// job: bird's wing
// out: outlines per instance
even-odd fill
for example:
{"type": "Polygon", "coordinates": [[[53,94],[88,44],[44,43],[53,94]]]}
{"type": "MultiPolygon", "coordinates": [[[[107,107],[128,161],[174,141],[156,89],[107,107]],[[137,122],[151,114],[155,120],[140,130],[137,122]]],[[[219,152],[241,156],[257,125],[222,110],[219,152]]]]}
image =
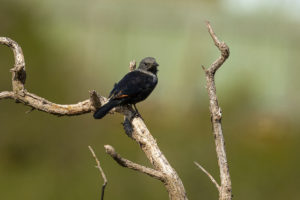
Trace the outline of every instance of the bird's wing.
{"type": "Polygon", "coordinates": [[[133,97],[137,95],[144,90],[146,90],[151,87],[152,89],[151,85],[155,84],[157,83],[153,83],[153,77],[147,74],[143,73],[139,71],[133,71],[124,76],[124,78],[119,81],[111,92],[111,98],[116,99],[124,98],[129,97],[133,97]]]}
{"type": "Polygon", "coordinates": [[[116,92],[118,84],[116,83],[115,82],[114,87],[111,91],[109,95],[109,98],[116,92]]]}

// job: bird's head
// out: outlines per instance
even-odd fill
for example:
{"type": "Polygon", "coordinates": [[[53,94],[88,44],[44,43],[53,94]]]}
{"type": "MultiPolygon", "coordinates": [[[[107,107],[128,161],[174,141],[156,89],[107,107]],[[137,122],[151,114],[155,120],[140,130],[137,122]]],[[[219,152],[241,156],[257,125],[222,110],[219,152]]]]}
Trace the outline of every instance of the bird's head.
{"type": "Polygon", "coordinates": [[[143,59],[140,63],[138,69],[148,71],[153,73],[156,74],[158,70],[157,67],[160,65],[156,62],[155,58],[151,57],[147,57],[143,59]]]}

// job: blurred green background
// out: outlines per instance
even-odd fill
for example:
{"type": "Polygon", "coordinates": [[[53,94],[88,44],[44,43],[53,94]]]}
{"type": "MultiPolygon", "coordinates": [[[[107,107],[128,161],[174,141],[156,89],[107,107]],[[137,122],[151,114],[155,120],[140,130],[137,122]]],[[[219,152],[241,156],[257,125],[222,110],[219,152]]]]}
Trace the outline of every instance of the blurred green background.
{"type": "MultiPolygon", "coordinates": [[[[298,0],[264,1],[254,0],[240,1],[236,0],[190,1],[92,0],[78,1],[0,0],[0,35],[12,38],[20,44],[24,52],[27,70],[27,90],[54,102],[64,104],[74,103],[88,98],[88,91],[94,89],[103,95],[107,95],[115,82],[128,72],[129,61],[134,59],[138,61],[147,56],[154,56],[159,64],[159,83],[152,95],[138,106],[150,130],[168,159],[183,180],[189,199],[217,199],[217,191],[206,175],[194,165],[192,161],[198,161],[218,179],[218,170],[208,108],[208,102],[202,65],[209,66],[219,55],[205,27],[204,20],[210,20],[218,36],[230,46],[231,56],[218,72],[216,78],[218,96],[223,112],[223,126],[233,187],[234,199],[253,200],[271,199],[275,200],[286,199],[295,200],[300,198],[300,158],[299,92],[300,18],[300,4],[298,0]]],[[[102,181],[87,146],[92,145],[100,159],[109,181],[104,199],[168,199],[163,184],[144,175],[118,166],[104,151],[103,144],[111,144],[123,156],[133,161],[150,166],[144,155],[136,144],[123,133],[121,114],[111,115],[97,121],[90,114],[74,117],[58,117],[37,111],[25,114],[30,108],[9,100],[0,100],[0,199],[48,200],[57,199],[99,199],[102,181]]],[[[0,91],[11,90],[11,76],[9,69],[14,65],[13,54],[9,48],[0,46],[0,91]]]]}

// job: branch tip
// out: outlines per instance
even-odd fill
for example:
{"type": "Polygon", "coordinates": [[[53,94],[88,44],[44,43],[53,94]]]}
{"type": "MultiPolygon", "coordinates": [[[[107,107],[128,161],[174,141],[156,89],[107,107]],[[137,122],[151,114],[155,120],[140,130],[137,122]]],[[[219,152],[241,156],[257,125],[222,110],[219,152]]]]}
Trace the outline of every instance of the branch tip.
{"type": "Polygon", "coordinates": [[[217,182],[209,172],[203,168],[200,164],[195,161],[194,160],[194,164],[200,169],[209,177],[212,182],[212,184],[213,182],[220,193],[220,188],[221,188],[217,182]]]}
{"type": "Polygon", "coordinates": [[[210,21],[206,20],[205,21],[206,26],[210,26],[210,21]]]}
{"type": "Polygon", "coordinates": [[[129,69],[130,71],[134,71],[136,68],[136,61],[134,60],[132,60],[129,65],[129,69]]]}
{"type": "Polygon", "coordinates": [[[135,163],[120,156],[111,145],[104,145],[104,147],[106,151],[106,153],[110,155],[120,166],[135,170],[136,171],[138,171],[148,175],[152,177],[162,181],[163,183],[165,180],[165,178],[162,172],[158,171],[154,169],[149,168],[139,164],[135,163]]]}
{"type": "Polygon", "coordinates": [[[211,180],[217,187],[219,191],[219,200],[232,200],[232,189],[230,176],[227,162],[227,158],[225,148],[225,142],[223,134],[221,121],[222,115],[221,109],[219,105],[216,92],[215,79],[215,75],[216,71],[220,68],[229,56],[229,48],[224,42],[220,42],[213,30],[210,24],[211,23],[207,23],[207,27],[210,35],[221,54],[221,56],[213,62],[206,72],[206,86],[209,98],[209,104],[210,104],[209,108],[211,115],[211,120],[215,142],[217,156],[219,169],[220,173],[220,187],[215,180],[202,166],[195,162],[195,163],[202,171],[208,175],[211,180]]]}
{"type": "Polygon", "coordinates": [[[104,145],[104,147],[106,151],[107,154],[111,155],[116,154],[116,152],[114,148],[110,145],[104,145]]]}
{"type": "Polygon", "coordinates": [[[35,110],[35,108],[33,106],[32,108],[24,113],[28,114],[35,110]]]}
{"type": "Polygon", "coordinates": [[[102,106],[100,99],[101,98],[97,93],[95,90],[91,90],[93,91],[89,91],[90,95],[90,98],[91,104],[94,108],[95,109],[96,109],[102,106]]]}
{"type": "Polygon", "coordinates": [[[229,56],[230,53],[229,48],[226,44],[225,42],[220,42],[215,33],[213,30],[213,29],[209,22],[207,24],[208,31],[210,35],[213,40],[215,45],[219,50],[221,53],[221,57],[216,60],[207,70],[208,71],[212,74],[216,74],[215,73],[221,66],[226,60],[229,56]]]}
{"type": "Polygon", "coordinates": [[[94,151],[91,146],[88,146],[89,149],[97,164],[95,167],[99,169],[100,172],[104,182],[102,186],[101,199],[102,200],[104,199],[104,195],[105,189],[106,186],[108,181],[107,180],[106,176],[100,164],[100,162],[97,157],[94,151]]]}

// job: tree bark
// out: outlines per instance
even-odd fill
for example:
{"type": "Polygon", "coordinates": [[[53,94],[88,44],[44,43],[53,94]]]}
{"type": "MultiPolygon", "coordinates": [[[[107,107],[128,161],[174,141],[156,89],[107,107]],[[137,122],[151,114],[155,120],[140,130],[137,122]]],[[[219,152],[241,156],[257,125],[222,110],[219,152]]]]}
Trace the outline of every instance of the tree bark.
{"type": "Polygon", "coordinates": [[[218,161],[220,176],[221,183],[219,187],[217,187],[219,191],[219,200],[232,200],[232,190],[231,181],[227,159],[225,148],[225,142],[222,129],[222,125],[221,121],[222,117],[222,112],[219,106],[217,97],[216,93],[215,78],[215,73],[222,65],[229,56],[229,48],[224,42],[220,42],[217,37],[212,28],[209,22],[207,22],[207,27],[210,34],[215,44],[220,51],[222,55],[207,69],[203,68],[205,72],[206,80],[206,86],[209,98],[209,107],[211,115],[211,120],[215,142],[216,150],[218,161]]]}

